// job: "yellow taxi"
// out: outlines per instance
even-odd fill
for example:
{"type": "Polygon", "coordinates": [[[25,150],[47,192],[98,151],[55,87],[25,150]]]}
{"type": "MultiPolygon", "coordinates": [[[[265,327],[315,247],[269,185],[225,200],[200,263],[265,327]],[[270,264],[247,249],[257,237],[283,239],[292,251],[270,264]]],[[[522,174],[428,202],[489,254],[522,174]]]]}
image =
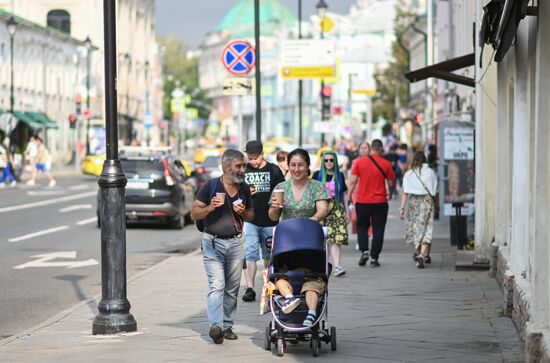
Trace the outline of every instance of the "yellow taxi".
{"type": "Polygon", "coordinates": [[[199,147],[197,148],[195,152],[193,161],[197,164],[201,164],[203,163],[207,156],[218,156],[222,155],[225,150],[225,149],[222,145],[216,144],[206,144],[199,147]]]}
{"type": "Polygon", "coordinates": [[[87,155],[84,159],[81,164],[81,169],[84,174],[89,174],[99,176],[101,173],[103,164],[106,157],[104,153],[99,155],[87,155]]]}
{"type": "Polygon", "coordinates": [[[189,162],[185,160],[181,159],[180,160],[180,161],[183,166],[185,170],[186,176],[188,177],[190,176],[192,172],[192,168],[189,162]]]}

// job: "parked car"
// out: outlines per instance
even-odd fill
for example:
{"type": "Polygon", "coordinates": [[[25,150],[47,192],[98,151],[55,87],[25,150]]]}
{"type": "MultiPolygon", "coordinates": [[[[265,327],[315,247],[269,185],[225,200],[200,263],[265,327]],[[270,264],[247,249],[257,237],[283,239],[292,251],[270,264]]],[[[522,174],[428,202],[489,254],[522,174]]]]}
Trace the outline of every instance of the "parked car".
{"type": "MultiPolygon", "coordinates": [[[[182,229],[186,223],[191,223],[190,214],[193,201],[195,196],[196,186],[186,175],[185,168],[181,161],[175,156],[162,152],[149,152],[145,148],[143,153],[134,150],[128,154],[122,153],[120,157],[122,168],[127,178],[125,206],[127,221],[149,222],[167,224],[177,229],[182,229]]],[[[100,225],[99,204],[100,194],[98,191],[98,205],[97,210],[98,226],[100,225]]]]}

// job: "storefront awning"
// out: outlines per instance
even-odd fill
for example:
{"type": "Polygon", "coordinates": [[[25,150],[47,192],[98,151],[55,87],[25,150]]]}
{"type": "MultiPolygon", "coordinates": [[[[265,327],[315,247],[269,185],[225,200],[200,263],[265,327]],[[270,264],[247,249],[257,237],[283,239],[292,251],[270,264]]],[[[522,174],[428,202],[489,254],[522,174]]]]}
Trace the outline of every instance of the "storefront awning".
{"type": "Polygon", "coordinates": [[[41,129],[45,126],[40,123],[36,122],[33,118],[26,114],[26,113],[18,111],[13,111],[13,115],[21,122],[22,122],[31,128],[35,130],[41,129]]]}
{"type": "Polygon", "coordinates": [[[429,66],[405,73],[405,76],[411,83],[423,80],[432,77],[472,87],[475,87],[475,79],[456,74],[451,72],[467,67],[475,65],[475,57],[474,52],[470,54],[448,60],[429,66]]]}
{"type": "Polygon", "coordinates": [[[36,122],[43,125],[43,127],[50,128],[57,128],[59,127],[57,123],[50,119],[46,114],[37,112],[26,112],[25,114],[29,116],[36,122]]]}

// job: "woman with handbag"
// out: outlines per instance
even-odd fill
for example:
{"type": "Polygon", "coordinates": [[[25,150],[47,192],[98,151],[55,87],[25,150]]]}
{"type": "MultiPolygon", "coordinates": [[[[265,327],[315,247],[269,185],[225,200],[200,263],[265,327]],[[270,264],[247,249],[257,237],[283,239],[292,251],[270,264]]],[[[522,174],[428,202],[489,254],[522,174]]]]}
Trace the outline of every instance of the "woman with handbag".
{"type": "Polygon", "coordinates": [[[404,220],[405,214],[405,203],[407,206],[406,214],[407,218],[407,226],[405,240],[407,244],[414,244],[415,248],[414,258],[418,268],[424,268],[424,263],[431,263],[430,253],[433,229],[433,223],[435,207],[435,197],[437,190],[437,176],[427,163],[426,157],[422,151],[417,151],[413,157],[411,167],[405,174],[403,180],[403,191],[400,208],[400,218],[404,220]]]}

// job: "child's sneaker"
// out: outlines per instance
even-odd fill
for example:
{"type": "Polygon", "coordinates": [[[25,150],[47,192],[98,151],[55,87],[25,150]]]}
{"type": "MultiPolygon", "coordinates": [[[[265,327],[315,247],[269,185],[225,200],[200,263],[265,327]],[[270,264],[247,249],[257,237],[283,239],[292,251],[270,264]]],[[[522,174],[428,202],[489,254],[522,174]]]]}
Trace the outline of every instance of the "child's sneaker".
{"type": "Polygon", "coordinates": [[[10,187],[15,187],[17,184],[18,183],[14,180],[10,183],[10,187]]]}
{"type": "Polygon", "coordinates": [[[307,326],[311,326],[315,323],[316,317],[317,316],[311,313],[308,313],[307,316],[302,325],[307,326]]]}
{"type": "Polygon", "coordinates": [[[293,298],[288,298],[282,306],[281,309],[285,314],[288,314],[295,310],[300,304],[301,303],[300,298],[296,297],[291,297],[293,298]]]}

